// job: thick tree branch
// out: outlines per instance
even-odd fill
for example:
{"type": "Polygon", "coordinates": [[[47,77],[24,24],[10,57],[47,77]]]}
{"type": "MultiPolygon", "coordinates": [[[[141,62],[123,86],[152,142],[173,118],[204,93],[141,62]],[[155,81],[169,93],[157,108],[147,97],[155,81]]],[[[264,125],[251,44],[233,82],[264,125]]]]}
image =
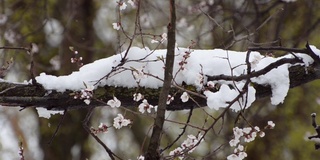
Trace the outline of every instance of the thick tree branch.
{"type": "MultiPolygon", "coordinates": [[[[122,106],[127,107],[135,107],[139,105],[139,102],[133,101],[133,94],[138,92],[144,95],[150,104],[156,105],[159,99],[160,89],[140,88],[129,88],[109,86],[100,87],[94,91],[94,98],[88,106],[81,100],[73,98],[72,91],[67,91],[63,93],[52,91],[47,91],[42,87],[29,84],[20,84],[5,82],[0,82],[0,105],[7,106],[36,107],[43,107],[52,110],[78,109],[93,106],[105,106],[108,100],[112,99],[114,94],[122,102],[122,106]]],[[[300,65],[289,67],[290,88],[302,85],[320,78],[320,65],[319,64],[306,67],[300,65]]],[[[181,102],[180,97],[183,91],[176,88],[170,88],[170,95],[175,95],[174,100],[167,106],[166,110],[178,110],[189,109],[193,107],[195,108],[200,107],[192,101],[189,101],[185,103],[181,102]]],[[[267,97],[271,95],[271,88],[267,86],[252,84],[256,90],[256,95],[257,99],[267,97]]],[[[193,95],[192,96],[201,107],[206,106],[206,99],[193,95]]],[[[197,92],[194,86],[186,86],[189,90],[197,92]]]]}

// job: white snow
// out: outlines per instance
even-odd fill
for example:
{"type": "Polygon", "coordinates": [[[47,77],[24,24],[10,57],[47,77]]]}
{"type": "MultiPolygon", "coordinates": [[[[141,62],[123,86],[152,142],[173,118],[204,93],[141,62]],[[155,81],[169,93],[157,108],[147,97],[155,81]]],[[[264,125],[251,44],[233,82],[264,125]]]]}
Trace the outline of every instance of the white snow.
{"type": "Polygon", "coordinates": [[[63,112],[64,111],[52,111],[48,110],[45,108],[37,107],[36,109],[39,116],[40,117],[42,117],[48,119],[52,116],[50,115],[61,114],[62,116],[63,112]]]}
{"type": "MultiPolygon", "coordinates": [[[[151,88],[157,88],[162,86],[162,83],[166,50],[152,50],[145,48],[131,47],[127,54],[125,64],[117,68],[121,60],[126,54],[126,50],[122,53],[107,58],[101,59],[86,65],[69,75],[61,76],[53,76],[42,73],[36,78],[37,82],[41,84],[48,90],[56,90],[62,92],[66,90],[72,90],[77,91],[85,88],[84,83],[87,85],[101,86],[108,85],[113,86],[132,87],[143,86],[151,88]],[[103,77],[109,74],[108,79],[103,77]],[[112,68],[116,68],[111,74],[112,68]]],[[[238,52],[219,49],[207,50],[192,50],[184,48],[177,48],[175,54],[176,54],[173,74],[175,83],[180,84],[184,81],[188,84],[197,86],[199,90],[203,88],[203,84],[206,84],[206,75],[229,75],[237,76],[247,73],[247,68],[245,60],[248,52],[238,52]]],[[[250,79],[257,84],[270,85],[272,89],[271,103],[275,105],[282,103],[289,89],[288,67],[291,65],[286,64],[272,70],[266,74],[256,78],[250,79]]],[[[233,100],[239,93],[237,89],[242,90],[244,85],[245,81],[236,82],[221,80],[217,81],[213,81],[214,84],[218,83],[222,84],[220,90],[215,93],[208,91],[203,92],[207,97],[207,105],[211,108],[216,109],[227,106],[227,102],[233,100]],[[232,85],[232,87],[227,86],[232,85]]],[[[249,61],[253,66],[253,70],[258,71],[271,63],[283,58],[293,57],[290,55],[276,58],[263,56],[258,52],[251,52],[249,61]]],[[[236,111],[244,107],[248,108],[255,99],[255,89],[249,85],[247,94],[242,97],[239,102],[235,103],[231,108],[236,111]]],[[[296,54],[305,61],[299,65],[309,65],[314,61],[309,56],[301,54],[296,54]]],[[[320,56],[320,52],[316,47],[311,46],[313,51],[320,56]]]]}
{"type": "MultiPolygon", "coordinates": [[[[283,102],[288,91],[290,82],[289,79],[289,73],[288,69],[289,65],[288,64],[284,64],[284,65],[272,70],[266,74],[256,78],[253,78],[252,81],[261,84],[267,84],[271,86],[272,92],[271,100],[271,104],[276,105],[283,102]]],[[[268,65],[276,60],[282,58],[265,57],[260,61],[258,66],[254,70],[258,70],[262,69],[268,65]]]]}

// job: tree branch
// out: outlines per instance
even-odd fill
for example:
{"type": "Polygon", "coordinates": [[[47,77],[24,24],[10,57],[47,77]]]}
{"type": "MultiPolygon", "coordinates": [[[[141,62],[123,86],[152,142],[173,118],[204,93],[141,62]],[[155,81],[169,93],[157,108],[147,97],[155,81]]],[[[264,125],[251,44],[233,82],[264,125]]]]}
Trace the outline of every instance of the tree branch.
{"type": "Polygon", "coordinates": [[[164,82],[159,96],[158,109],[156,117],[153,128],[152,134],[150,139],[150,143],[147,150],[145,157],[147,159],[156,159],[154,160],[160,159],[160,155],[159,150],[160,143],[162,130],[165,119],[165,113],[167,105],[167,101],[171,86],[173,77],[172,73],[173,71],[174,59],[175,55],[175,44],[176,42],[175,37],[176,21],[175,0],[170,0],[170,22],[167,27],[168,31],[168,39],[167,50],[165,67],[164,78],[164,82]]]}
{"type": "MultiPolygon", "coordinates": [[[[81,99],[74,99],[73,95],[73,91],[60,92],[54,91],[47,91],[42,87],[29,84],[19,84],[0,81],[0,105],[5,106],[10,106],[14,107],[18,106],[25,107],[42,107],[51,110],[65,110],[86,108],[94,106],[104,106],[115,94],[121,102],[123,107],[136,107],[140,103],[133,101],[133,94],[138,92],[144,95],[150,104],[157,104],[161,88],[157,89],[143,88],[144,87],[136,88],[131,88],[108,86],[100,87],[94,90],[94,98],[88,106],[81,99]]],[[[293,66],[289,68],[290,88],[302,85],[320,78],[320,63],[307,67],[300,65],[293,66]]],[[[170,95],[175,95],[174,100],[165,108],[168,110],[180,110],[189,109],[193,107],[196,108],[206,106],[206,99],[194,95],[190,95],[197,103],[197,104],[192,101],[188,101],[184,103],[179,99],[183,91],[177,88],[170,88],[170,95]]],[[[272,95],[270,86],[266,86],[252,83],[256,91],[256,98],[259,99],[272,95]]],[[[194,92],[198,92],[194,86],[184,86],[194,92]]]]}

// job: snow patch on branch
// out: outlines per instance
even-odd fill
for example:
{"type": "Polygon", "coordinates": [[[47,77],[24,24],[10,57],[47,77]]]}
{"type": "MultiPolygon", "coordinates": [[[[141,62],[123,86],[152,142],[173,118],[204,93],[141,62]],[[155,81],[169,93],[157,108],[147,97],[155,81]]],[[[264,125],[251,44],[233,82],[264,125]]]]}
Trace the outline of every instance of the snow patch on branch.
{"type": "Polygon", "coordinates": [[[40,117],[42,117],[48,119],[52,116],[51,115],[59,114],[63,115],[63,112],[65,111],[52,111],[48,110],[45,108],[37,107],[36,109],[39,116],[40,117]]]}
{"type": "MultiPolygon", "coordinates": [[[[78,91],[85,88],[84,83],[94,87],[107,85],[112,86],[118,86],[131,88],[141,86],[149,88],[158,88],[162,86],[163,82],[163,75],[165,63],[166,50],[152,50],[145,48],[131,47],[128,52],[126,51],[110,57],[98,60],[92,63],[83,66],[78,70],[69,75],[61,76],[53,76],[42,73],[36,78],[37,82],[43,85],[46,90],[56,90],[62,92],[69,90],[78,91]],[[137,78],[137,71],[142,72],[138,75],[143,75],[143,78],[137,78]],[[122,61],[125,57],[125,62],[122,66],[122,61]]],[[[189,85],[196,86],[199,91],[202,90],[207,98],[207,105],[211,108],[215,109],[227,107],[229,102],[239,95],[242,90],[247,90],[238,101],[231,106],[233,110],[237,111],[244,108],[248,108],[255,99],[255,89],[249,85],[247,89],[243,88],[246,80],[240,81],[234,81],[220,80],[212,81],[213,84],[220,84],[221,86],[216,92],[204,91],[205,86],[207,82],[207,76],[217,76],[221,75],[232,76],[239,76],[247,73],[247,61],[246,63],[247,52],[241,52],[218,49],[206,50],[193,50],[186,48],[176,48],[175,55],[176,55],[173,72],[174,80],[178,85],[184,82],[189,85]],[[203,77],[199,80],[199,75],[203,77]]],[[[288,68],[292,65],[284,64],[259,77],[251,78],[251,81],[263,85],[269,85],[272,89],[271,103],[275,105],[282,103],[289,89],[289,73],[288,68]]],[[[258,52],[250,52],[249,62],[252,66],[252,71],[257,71],[261,70],[270,64],[282,58],[292,58],[294,55],[288,55],[281,57],[275,58],[262,55],[258,52]]],[[[295,54],[296,57],[300,57],[303,61],[300,65],[308,65],[314,62],[310,56],[303,54],[295,54]]],[[[317,55],[320,55],[320,50],[313,46],[310,46],[317,55]]]]}
{"type": "MultiPolygon", "coordinates": [[[[267,84],[271,86],[272,92],[271,100],[271,104],[276,105],[283,102],[286,96],[290,86],[289,73],[288,69],[289,65],[290,64],[285,64],[283,65],[271,70],[271,71],[264,75],[260,76],[256,78],[252,78],[252,82],[255,82],[259,84],[267,84]]],[[[282,57],[279,58],[267,57],[261,61],[255,70],[259,70],[262,69],[271,63],[276,61],[277,59],[281,59],[282,57]]]]}

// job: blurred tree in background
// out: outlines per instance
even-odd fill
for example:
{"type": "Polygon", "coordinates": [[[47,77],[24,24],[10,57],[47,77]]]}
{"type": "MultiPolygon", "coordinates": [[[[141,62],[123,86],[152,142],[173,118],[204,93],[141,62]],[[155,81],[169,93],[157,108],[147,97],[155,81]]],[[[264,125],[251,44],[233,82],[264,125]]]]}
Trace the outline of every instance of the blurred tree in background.
{"type": "MultiPolygon", "coordinates": [[[[139,36],[135,35],[133,45],[141,47],[158,48],[165,48],[165,44],[155,44],[151,41],[161,39],[161,35],[166,32],[166,28],[169,18],[169,9],[166,1],[157,1],[147,0],[133,1],[135,5],[129,6],[123,11],[119,11],[119,3],[128,1],[110,0],[93,1],[83,0],[55,1],[51,0],[1,0],[0,5],[0,46],[17,47],[27,47],[32,43],[37,44],[38,50],[34,57],[34,74],[38,75],[43,72],[55,75],[69,74],[73,71],[78,70],[79,66],[70,62],[71,58],[75,56],[70,47],[74,48],[83,59],[82,63],[86,64],[100,58],[107,57],[125,50],[130,44],[130,39],[136,25],[140,26],[139,36]],[[113,28],[113,23],[120,23],[122,28],[118,31],[113,28]],[[137,17],[139,24],[134,24],[137,17]]],[[[206,49],[219,48],[244,51],[250,46],[273,46],[302,47],[308,42],[320,48],[320,1],[316,0],[286,2],[278,0],[177,0],[177,45],[183,47],[192,45],[197,49],[206,49]]],[[[13,135],[11,143],[15,143],[11,149],[5,141],[5,137],[0,138],[0,158],[4,159],[9,156],[18,158],[18,142],[22,142],[25,149],[26,159],[107,159],[107,155],[97,143],[92,140],[82,126],[87,110],[69,111],[63,120],[61,128],[50,144],[51,139],[62,116],[54,116],[49,119],[37,118],[36,112],[32,111],[13,112],[12,109],[0,108],[0,122],[11,126],[11,130],[5,133],[0,127],[0,136],[13,135]],[[36,122],[30,122],[31,128],[26,124],[25,119],[36,122]],[[26,130],[35,131],[31,133],[26,130]]],[[[310,120],[310,113],[318,113],[320,92],[320,85],[317,80],[306,85],[291,90],[283,105],[273,106],[266,100],[261,100],[245,112],[245,116],[252,125],[264,126],[268,120],[273,120],[276,124],[275,129],[267,132],[265,137],[252,142],[247,145],[248,159],[316,159],[320,154],[314,150],[313,144],[305,141],[309,131],[313,132],[310,120]]],[[[130,129],[124,129],[116,132],[111,131],[100,137],[118,154],[125,153],[124,158],[135,158],[146,150],[146,146],[152,125],[152,119],[146,119],[142,116],[131,116],[134,123],[130,129]]],[[[214,128],[214,132],[208,134],[202,147],[192,154],[196,157],[202,157],[206,159],[223,159],[231,153],[228,143],[232,136],[231,132],[238,114],[230,111],[224,122],[214,128]]],[[[0,50],[1,66],[6,67],[10,64],[10,70],[4,78],[8,80],[19,81],[31,79],[29,72],[31,57],[25,51],[21,50],[0,50]]],[[[92,124],[97,126],[100,121],[108,121],[117,112],[102,108],[98,108],[92,119],[92,124]]],[[[206,109],[194,111],[191,125],[201,125],[206,122],[204,111],[216,116],[218,112],[206,109]]],[[[172,141],[179,133],[179,125],[166,124],[164,128],[164,143],[172,141]]],[[[183,120],[188,117],[187,111],[169,112],[170,118],[183,120]]],[[[283,52],[265,53],[279,56],[286,53],[283,52]]],[[[245,125],[245,120],[239,120],[236,125],[245,125]]],[[[187,133],[195,132],[188,128],[187,133]]]]}

